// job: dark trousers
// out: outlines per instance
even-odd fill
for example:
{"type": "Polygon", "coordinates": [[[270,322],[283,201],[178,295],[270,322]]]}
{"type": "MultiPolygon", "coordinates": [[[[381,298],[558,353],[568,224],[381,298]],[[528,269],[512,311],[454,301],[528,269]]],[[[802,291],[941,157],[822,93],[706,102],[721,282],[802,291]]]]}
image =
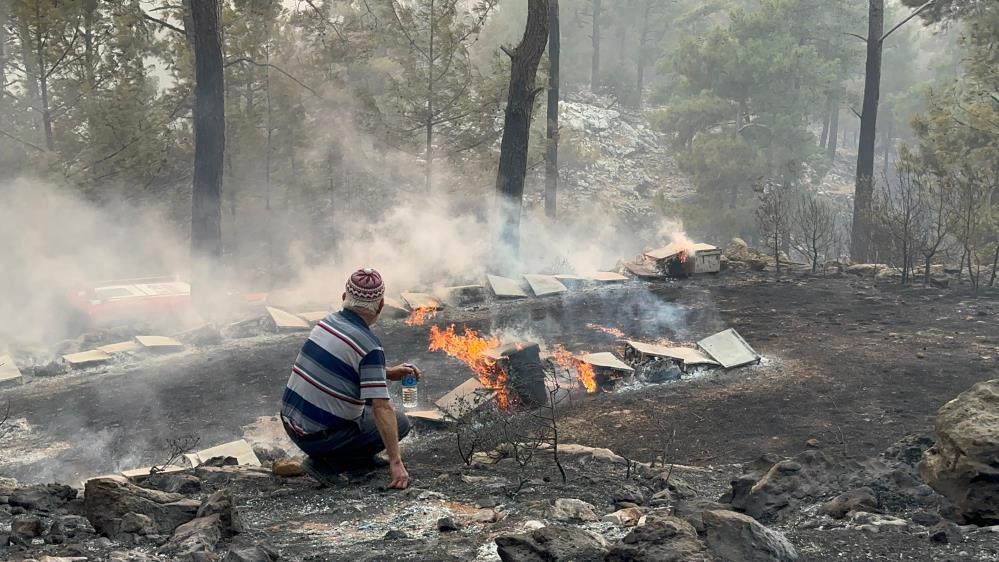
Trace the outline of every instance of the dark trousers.
{"type": "MultiPolygon", "coordinates": [[[[361,417],[348,427],[327,432],[320,436],[300,436],[285,427],[290,439],[304,452],[311,457],[330,462],[340,462],[363,461],[369,459],[386,448],[385,447],[375,423],[372,407],[367,404],[361,417]]],[[[401,410],[395,410],[399,439],[403,438],[409,433],[411,426],[407,417],[401,410]]]]}

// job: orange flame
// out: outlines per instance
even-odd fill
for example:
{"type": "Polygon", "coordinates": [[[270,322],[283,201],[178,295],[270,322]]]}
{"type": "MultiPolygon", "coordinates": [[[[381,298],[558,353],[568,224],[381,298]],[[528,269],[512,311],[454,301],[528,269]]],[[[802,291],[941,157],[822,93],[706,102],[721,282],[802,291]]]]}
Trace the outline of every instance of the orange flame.
{"type": "Polygon", "coordinates": [[[620,339],[622,339],[626,337],[623,331],[620,330],[620,329],[602,326],[594,323],[587,323],[586,327],[593,330],[600,331],[620,339]]]}
{"type": "Polygon", "coordinates": [[[500,345],[499,339],[493,338],[484,338],[472,329],[465,327],[463,334],[458,334],[453,324],[442,330],[436,326],[431,326],[428,351],[442,351],[464,363],[474,372],[481,383],[486,387],[497,392],[497,401],[501,409],[508,409],[510,402],[510,397],[507,385],[507,373],[500,368],[493,359],[485,355],[487,351],[500,345]]]}
{"type": "Polygon", "coordinates": [[[597,392],[597,379],[592,365],[579,361],[568,351],[562,345],[557,345],[550,354],[553,361],[562,367],[570,371],[575,371],[577,378],[589,394],[597,392]]]}
{"type": "Polygon", "coordinates": [[[405,320],[405,324],[411,326],[421,326],[429,319],[434,317],[437,313],[437,309],[434,307],[418,307],[412,311],[409,317],[405,320]]]}

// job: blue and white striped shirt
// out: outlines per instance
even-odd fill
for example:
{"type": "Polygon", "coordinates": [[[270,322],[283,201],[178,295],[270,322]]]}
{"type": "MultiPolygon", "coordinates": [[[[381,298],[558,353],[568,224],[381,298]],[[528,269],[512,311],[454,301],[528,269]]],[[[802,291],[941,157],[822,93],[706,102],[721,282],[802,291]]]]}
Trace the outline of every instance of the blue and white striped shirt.
{"type": "Polygon", "coordinates": [[[384,353],[380,342],[360,316],[348,309],[330,314],[317,323],[294,363],[282,400],[281,418],[295,431],[304,435],[326,430],[345,427],[361,417],[366,399],[388,399],[384,353]]]}

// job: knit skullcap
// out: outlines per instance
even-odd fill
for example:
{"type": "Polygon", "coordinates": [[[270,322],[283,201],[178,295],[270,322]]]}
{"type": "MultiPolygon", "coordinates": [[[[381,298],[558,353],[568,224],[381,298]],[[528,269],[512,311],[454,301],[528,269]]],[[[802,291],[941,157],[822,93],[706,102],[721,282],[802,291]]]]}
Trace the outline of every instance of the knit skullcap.
{"type": "Polygon", "coordinates": [[[364,268],[356,271],[351,275],[346,284],[346,292],[358,300],[374,302],[383,298],[385,291],[385,287],[381,275],[375,270],[371,268],[364,268]]]}

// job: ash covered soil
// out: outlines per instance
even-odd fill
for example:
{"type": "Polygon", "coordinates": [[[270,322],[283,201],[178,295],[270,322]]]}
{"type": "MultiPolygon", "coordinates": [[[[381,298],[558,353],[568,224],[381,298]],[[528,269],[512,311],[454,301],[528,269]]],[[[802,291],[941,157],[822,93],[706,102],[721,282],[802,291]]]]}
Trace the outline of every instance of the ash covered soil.
{"type": "MultiPolygon", "coordinates": [[[[632,339],[690,342],[732,326],[765,358],[759,365],[661,385],[637,386],[594,395],[572,394],[559,411],[559,442],[609,449],[614,454],[583,451],[562,456],[567,483],[543,450],[526,469],[510,458],[461,462],[450,431],[419,427],[404,443],[404,456],[415,486],[407,492],[384,491],[385,473],[349,474],[339,487],[321,489],[308,477],[280,478],[263,469],[193,469],[201,483],[197,498],[224,487],[234,494],[246,525],[243,538],[270,542],[286,560],[496,560],[495,536],[525,531],[537,522],[566,525],[598,534],[610,549],[633,528],[560,510],[555,499],[578,499],[591,505],[598,519],[622,506],[638,505],[647,511],[729,508],[746,500],[733,491],[732,479],[756,480],[785,457],[825,485],[789,493],[791,500],[753,516],[787,536],[803,560],[999,560],[999,535],[990,528],[959,528],[960,540],[930,540],[946,502],[915,480],[915,461],[931,441],[932,418],[940,406],[975,383],[999,375],[999,298],[973,297],[959,289],[907,288],[854,276],[731,272],[687,281],[609,286],[555,298],[490,304],[479,308],[446,310],[430,323],[466,325],[479,331],[503,330],[577,352],[617,350],[617,338],[589,324],[618,329],[632,339]],[[831,518],[817,513],[820,505],[837,495],[862,486],[874,489],[880,520],[831,518]],[[452,518],[460,529],[451,533],[437,530],[440,517],[452,518]],[[665,453],[668,467],[649,465],[665,453]],[[406,534],[385,539],[392,529],[406,534]]],[[[274,415],[288,370],[305,336],[302,332],[244,339],[192,352],[56,379],[41,380],[0,394],[11,402],[12,428],[5,433],[0,472],[24,482],[78,482],[88,477],[164,461],[169,439],[197,434],[203,447],[243,437],[256,443],[283,445],[274,415]]],[[[425,370],[420,399],[427,404],[472,375],[460,362],[426,351],[428,329],[391,321],[377,326],[390,362],[415,362],[425,370]]],[[[102,560],[114,549],[147,555],[157,548],[135,538],[132,544],[94,545],[81,539],[76,552],[102,560]]],[[[58,554],[65,544],[31,547],[58,554]]],[[[621,551],[619,559],[651,559],[621,551]]]]}

